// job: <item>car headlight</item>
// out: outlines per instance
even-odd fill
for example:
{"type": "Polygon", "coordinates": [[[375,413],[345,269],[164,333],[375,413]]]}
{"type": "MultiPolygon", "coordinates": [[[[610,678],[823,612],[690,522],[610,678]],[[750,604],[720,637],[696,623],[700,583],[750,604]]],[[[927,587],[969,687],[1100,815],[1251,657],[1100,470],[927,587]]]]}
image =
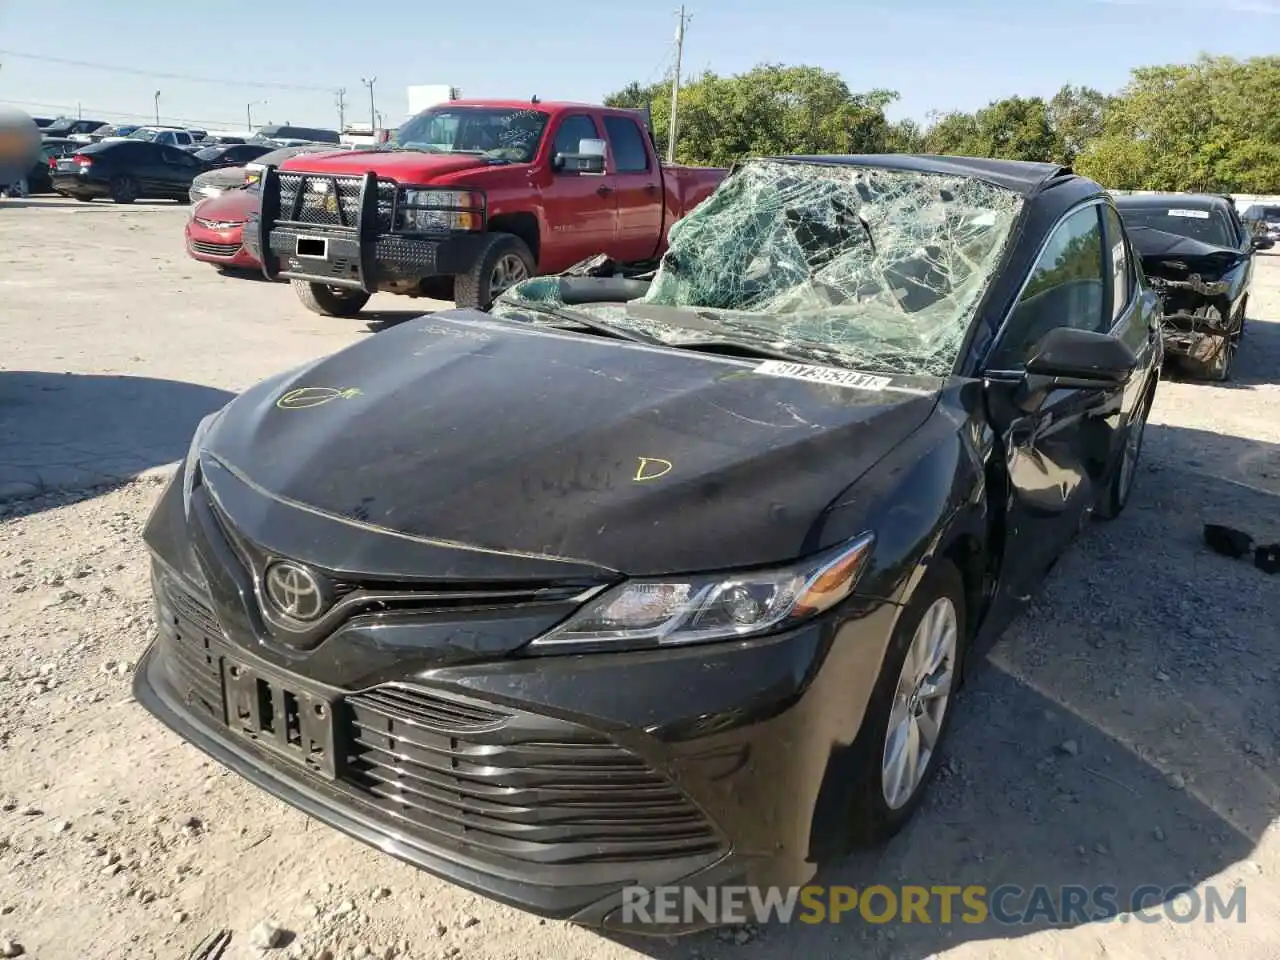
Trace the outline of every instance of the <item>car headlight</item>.
{"type": "Polygon", "coordinates": [[[431,189],[402,188],[399,195],[397,209],[397,231],[410,232],[435,233],[453,231],[482,231],[484,224],[484,197],[475,192],[431,189]]]}
{"type": "Polygon", "coordinates": [[[785,630],[830,609],[851,594],[871,555],[875,535],[868,532],[816,557],[780,568],[708,576],[633,580],[622,583],[595,598],[561,624],[530,642],[530,652],[563,652],[587,647],[608,648],[662,647],[742,638],[785,630]]]}

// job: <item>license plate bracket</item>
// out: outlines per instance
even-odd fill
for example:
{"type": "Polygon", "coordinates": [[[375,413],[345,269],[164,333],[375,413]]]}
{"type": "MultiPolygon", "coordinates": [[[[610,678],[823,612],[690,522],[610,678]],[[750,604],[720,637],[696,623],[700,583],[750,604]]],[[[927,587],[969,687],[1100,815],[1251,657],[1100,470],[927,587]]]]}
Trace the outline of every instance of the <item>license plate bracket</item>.
{"type": "Polygon", "coordinates": [[[338,779],[338,746],[333,703],[328,698],[272,675],[223,658],[223,676],[227,722],[232,732],[329,780],[338,779]]]}
{"type": "Polygon", "coordinates": [[[301,258],[324,260],[328,260],[328,238],[305,236],[297,236],[295,247],[295,255],[301,258]]]}

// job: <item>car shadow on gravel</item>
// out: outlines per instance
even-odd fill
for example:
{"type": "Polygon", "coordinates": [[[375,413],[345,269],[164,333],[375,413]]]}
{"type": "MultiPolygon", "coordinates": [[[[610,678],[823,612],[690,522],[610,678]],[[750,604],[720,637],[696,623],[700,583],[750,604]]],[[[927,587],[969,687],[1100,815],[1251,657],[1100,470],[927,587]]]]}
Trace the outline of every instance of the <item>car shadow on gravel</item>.
{"type": "MultiPolygon", "coordinates": [[[[1126,512],[1113,523],[1090,525],[960,695],[948,752],[917,819],[884,849],[852,856],[820,872],[814,883],[863,889],[882,884],[901,897],[902,887],[984,887],[990,912],[979,919],[956,894],[951,922],[943,921],[937,893],[928,900],[927,920],[869,922],[855,905],[838,923],[793,922],[694,935],[676,941],[607,935],[646,956],[667,960],[701,958],[842,960],[852,956],[924,960],[967,941],[1017,941],[1040,930],[1159,922],[1168,927],[1171,915],[1204,925],[1209,900],[1217,896],[1218,924],[1239,922],[1237,907],[1262,868],[1249,858],[1280,809],[1280,579],[1203,546],[1202,524],[1214,520],[1246,529],[1261,543],[1280,538],[1280,498],[1230,481],[1230,465],[1276,459],[1280,446],[1152,424],[1138,486],[1126,512]],[[1200,447],[1222,476],[1181,466],[1183,451],[1200,447]],[[1063,887],[1088,898],[1074,914],[1063,909],[1063,887]],[[1049,890],[1040,912],[1030,910],[1036,888],[1049,890]]],[[[884,919],[886,900],[881,892],[870,901],[871,917],[884,919]]]]}
{"type": "Polygon", "coordinates": [[[360,314],[360,319],[366,322],[369,332],[375,333],[383,331],[409,321],[430,315],[439,311],[427,309],[407,310],[380,310],[374,311],[366,310],[360,314]]]}
{"type": "Polygon", "coordinates": [[[129,481],[140,474],[182,459],[199,420],[231,400],[233,393],[187,382],[140,377],[0,370],[0,500],[6,516],[23,516],[50,507],[49,498],[35,499],[41,495],[93,488],[99,493],[129,481]]]}

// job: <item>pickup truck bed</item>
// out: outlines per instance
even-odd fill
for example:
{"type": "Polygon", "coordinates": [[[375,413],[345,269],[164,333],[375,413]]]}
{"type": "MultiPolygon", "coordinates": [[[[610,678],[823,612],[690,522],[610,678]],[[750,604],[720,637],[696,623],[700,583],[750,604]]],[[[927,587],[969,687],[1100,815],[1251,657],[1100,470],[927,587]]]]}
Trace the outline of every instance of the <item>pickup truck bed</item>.
{"type": "Polygon", "coordinates": [[[304,155],[264,170],[258,237],[266,276],[293,281],[303,302],[321,314],[347,316],[357,314],[374,292],[455,299],[459,306],[486,309],[507,286],[533,275],[556,273],[590,256],[604,254],[621,263],[653,262],[665,251],[669,228],[715,190],[727,170],[663,165],[646,128],[635,112],[579,104],[457,100],[430,108],[400,128],[395,148],[304,155]]]}

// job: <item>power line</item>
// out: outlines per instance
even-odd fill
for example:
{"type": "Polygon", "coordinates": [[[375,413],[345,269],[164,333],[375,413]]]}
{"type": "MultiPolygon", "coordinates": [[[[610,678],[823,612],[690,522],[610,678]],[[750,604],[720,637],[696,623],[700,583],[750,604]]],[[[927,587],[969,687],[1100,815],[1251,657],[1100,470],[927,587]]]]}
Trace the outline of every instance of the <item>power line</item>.
{"type": "MultiPolygon", "coordinates": [[[[20,100],[0,99],[0,103],[22,107],[33,107],[57,112],[64,116],[84,115],[97,116],[105,120],[112,117],[153,122],[153,114],[87,107],[77,104],[73,105],[67,104],[20,100]]],[[[199,120],[192,118],[164,117],[163,119],[205,128],[239,129],[240,123],[224,120],[199,120]]]]}
{"type": "Polygon", "coordinates": [[[8,50],[0,50],[0,56],[82,68],[149,78],[175,80],[190,82],[215,84],[225,87],[244,87],[331,93],[333,88],[265,81],[234,80],[229,77],[212,78],[181,74],[158,72],[91,62],[31,54],[8,50]]]}

